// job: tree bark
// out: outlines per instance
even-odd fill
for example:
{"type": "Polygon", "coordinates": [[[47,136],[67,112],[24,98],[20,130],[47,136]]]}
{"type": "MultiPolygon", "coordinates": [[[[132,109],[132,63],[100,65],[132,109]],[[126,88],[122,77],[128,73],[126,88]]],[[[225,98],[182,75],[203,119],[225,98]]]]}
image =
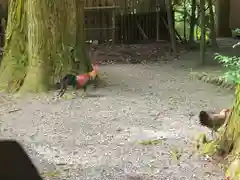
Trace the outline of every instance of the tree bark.
{"type": "Polygon", "coordinates": [[[43,0],[39,1],[35,0],[11,0],[9,8],[9,15],[6,33],[6,43],[4,49],[4,55],[1,67],[0,68],[0,89],[15,92],[19,90],[22,92],[40,92],[48,90],[54,82],[63,76],[67,73],[77,73],[77,68],[75,59],[79,59],[80,64],[85,73],[90,68],[87,68],[91,63],[84,50],[80,55],[84,58],[80,58],[77,54],[71,52],[84,47],[84,34],[79,34],[79,32],[84,33],[77,28],[78,24],[83,26],[83,18],[78,19],[77,12],[80,11],[83,13],[83,7],[78,6],[81,10],[77,9],[76,6],[78,0],[61,0],[54,2],[50,0],[43,0]],[[82,38],[76,39],[77,35],[82,38]]]}
{"type": "Polygon", "coordinates": [[[21,1],[13,0],[9,2],[7,27],[5,37],[4,55],[3,58],[0,69],[0,89],[5,90],[9,92],[13,92],[18,91],[26,75],[26,70],[28,65],[27,42],[27,35],[28,31],[26,27],[27,23],[26,22],[26,1],[24,0],[21,1]]]}
{"type": "Polygon", "coordinates": [[[24,83],[20,91],[39,92],[46,91],[49,84],[48,79],[50,70],[47,69],[51,67],[48,60],[48,54],[47,43],[48,39],[44,36],[47,34],[47,28],[45,24],[45,15],[48,11],[47,2],[43,0],[39,1],[40,0],[27,0],[26,4],[27,10],[27,15],[28,41],[28,45],[27,49],[28,53],[28,66],[25,79],[24,78],[24,83]]]}
{"type": "Polygon", "coordinates": [[[228,119],[226,124],[226,128],[220,136],[217,142],[219,145],[219,150],[224,151],[224,153],[230,153],[228,157],[231,163],[230,164],[228,171],[230,171],[230,175],[228,174],[227,176],[233,176],[229,179],[235,179],[233,178],[239,179],[240,177],[239,171],[240,169],[239,157],[240,151],[240,85],[236,85],[235,95],[235,99],[231,114],[230,115],[228,119]]]}

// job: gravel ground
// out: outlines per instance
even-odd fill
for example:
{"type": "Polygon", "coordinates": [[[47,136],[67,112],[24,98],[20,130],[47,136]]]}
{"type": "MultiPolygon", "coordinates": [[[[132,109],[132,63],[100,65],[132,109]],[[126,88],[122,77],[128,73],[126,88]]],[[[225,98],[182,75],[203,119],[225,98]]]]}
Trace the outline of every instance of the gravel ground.
{"type": "Polygon", "coordinates": [[[153,65],[110,65],[102,66],[101,71],[107,73],[109,83],[108,87],[90,91],[93,96],[89,97],[54,101],[47,97],[43,97],[39,100],[33,98],[29,98],[13,103],[8,107],[5,102],[1,109],[1,138],[15,138],[24,144],[39,170],[48,179],[85,180],[83,179],[98,180],[181,180],[221,180],[224,172],[212,163],[192,154],[192,138],[201,132],[208,132],[208,130],[198,125],[197,116],[200,108],[219,109],[227,107],[231,105],[233,93],[202,82],[190,79],[188,75],[188,70],[175,60],[170,63],[153,65]],[[161,143],[154,145],[143,145],[139,141],[161,139],[161,143]],[[174,160],[170,153],[176,149],[181,152],[180,162],[174,160]],[[7,113],[14,104],[15,108],[22,108],[17,112],[7,113]],[[192,114],[196,115],[191,118],[192,114]]]}

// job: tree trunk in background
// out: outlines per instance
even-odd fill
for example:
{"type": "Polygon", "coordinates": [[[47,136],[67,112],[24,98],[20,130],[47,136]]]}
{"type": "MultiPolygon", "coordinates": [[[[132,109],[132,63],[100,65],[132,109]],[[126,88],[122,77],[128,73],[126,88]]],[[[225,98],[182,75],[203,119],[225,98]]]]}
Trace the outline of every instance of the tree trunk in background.
{"type": "Polygon", "coordinates": [[[189,42],[192,43],[195,41],[194,35],[194,31],[196,24],[196,7],[197,3],[196,5],[196,0],[192,0],[191,8],[192,6],[191,13],[190,22],[189,37],[189,42]]]}
{"type": "Polygon", "coordinates": [[[8,14],[8,10],[9,0],[0,0],[0,4],[1,8],[0,9],[1,10],[0,13],[1,18],[4,18],[7,22],[8,14]]]}
{"type": "MultiPolygon", "coordinates": [[[[76,5],[79,0],[61,0],[57,1],[45,0],[37,1],[39,0],[10,0],[9,15],[6,34],[6,43],[4,49],[5,50],[2,64],[0,68],[0,89],[15,92],[19,90],[23,92],[38,92],[47,91],[54,82],[67,73],[71,73],[76,72],[77,68],[75,64],[75,59],[79,59],[82,69],[86,72],[90,63],[88,59],[82,58],[72,53],[74,50],[78,49],[77,44],[81,44],[76,39],[78,33],[77,24],[81,24],[85,23],[82,19],[78,19],[76,5]]],[[[80,40],[84,41],[84,34],[79,34],[83,38],[80,40]]],[[[82,54],[86,54],[84,50],[82,54]]]]}
{"type": "Polygon", "coordinates": [[[172,7],[172,0],[166,0],[167,17],[168,19],[168,28],[170,36],[171,41],[171,45],[173,52],[174,56],[178,55],[177,54],[176,41],[175,32],[173,24],[173,20],[172,7]]]}
{"type": "Polygon", "coordinates": [[[186,29],[187,19],[187,14],[186,10],[187,12],[186,5],[186,0],[184,0],[183,4],[184,2],[184,8],[183,6],[184,10],[184,18],[183,16],[184,22],[184,41],[187,42],[187,38],[186,31],[187,27],[186,29]]]}
{"type": "Polygon", "coordinates": [[[230,27],[230,1],[228,0],[217,0],[216,3],[216,23],[217,37],[231,37],[232,35],[230,27]]]}
{"type": "Polygon", "coordinates": [[[205,63],[205,49],[206,51],[205,44],[206,44],[205,41],[205,35],[206,31],[205,26],[206,22],[205,24],[205,0],[200,0],[200,10],[201,26],[201,36],[200,51],[200,58],[203,66],[205,63]]]}
{"type": "Polygon", "coordinates": [[[216,37],[215,21],[213,9],[213,5],[212,0],[208,0],[209,9],[210,13],[210,30],[211,36],[210,36],[213,49],[214,50],[216,50],[218,47],[216,37]]]}

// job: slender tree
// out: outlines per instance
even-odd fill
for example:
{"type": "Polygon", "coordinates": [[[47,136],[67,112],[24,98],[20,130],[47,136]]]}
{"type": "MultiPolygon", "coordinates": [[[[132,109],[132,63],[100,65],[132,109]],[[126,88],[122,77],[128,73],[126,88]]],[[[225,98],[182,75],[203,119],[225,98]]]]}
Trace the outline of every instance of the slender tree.
{"type": "Polygon", "coordinates": [[[192,0],[191,5],[191,13],[190,22],[189,37],[189,42],[192,43],[193,43],[195,39],[194,38],[194,31],[196,24],[196,10],[197,4],[196,0],[192,0]]]}
{"type": "Polygon", "coordinates": [[[205,64],[205,49],[206,51],[205,44],[206,46],[205,40],[205,36],[206,32],[205,25],[206,24],[205,21],[205,0],[200,0],[200,10],[201,16],[200,14],[201,20],[201,36],[200,51],[200,58],[203,65],[205,64]]]}
{"type": "Polygon", "coordinates": [[[176,56],[177,53],[176,42],[175,32],[173,20],[175,19],[173,19],[172,6],[172,0],[166,0],[167,17],[168,19],[168,28],[170,36],[171,41],[171,45],[174,55],[176,56]]]}
{"type": "Polygon", "coordinates": [[[213,9],[213,5],[212,0],[208,0],[208,3],[210,15],[210,29],[211,33],[210,31],[211,36],[210,36],[212,44],[213,50],[216,50],[218,47],[216,37],[215,21],[213,9]]]}

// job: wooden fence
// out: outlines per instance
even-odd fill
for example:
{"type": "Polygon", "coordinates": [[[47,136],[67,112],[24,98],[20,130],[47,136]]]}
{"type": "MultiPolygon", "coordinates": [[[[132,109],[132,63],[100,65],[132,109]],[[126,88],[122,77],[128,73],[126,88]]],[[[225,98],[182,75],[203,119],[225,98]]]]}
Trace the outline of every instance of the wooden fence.
{"type": "Polygon", "coordinates": [[[116,26],[118,29],[116,32],[116,43],[133,44],[135,43],[150,42],[161,40],[168,40],[169,38],[169,34],[167,28],[164,23],[164,21],[167,22],[167,18],[166,13],[159,14],[159,22],[157,19],[158,17],[157,12],[149,12],[151,13],[132,14],[122,15],[118,15],[116,18],[116,26]]]}
{"type": "MultiPolygon", "coordinates": [[[[139,43],[152,41],[165,40],[169,40],[169,35],[168,31],[166,27],[167,18],[166,17],[164,1],[162,0],[84,0],[85,6],[85,20],[86,40],[110,41],[110,40],[116,43],[139,43]]],[[[0,39],[0,44],[3,45],[3,36],[0,39]]],[[[1,5],[1,1],[8,2],[6,0],[0,0],[1,5]]]]}
{"type": "Polygon", "coordinates": [[[85,20],[86,40],[98,40],[99,42],[106,41],[112,41],[116,43],[136,43],[149,42],[161,40],[169,40],[169,34],[166,25],[167,20],[165,8],[164,1],[160,0],[118,0],[120,1],[112,0],[85,0],[85,20]],[[143,4],[144,1],[147,4],[143,4]]]}

